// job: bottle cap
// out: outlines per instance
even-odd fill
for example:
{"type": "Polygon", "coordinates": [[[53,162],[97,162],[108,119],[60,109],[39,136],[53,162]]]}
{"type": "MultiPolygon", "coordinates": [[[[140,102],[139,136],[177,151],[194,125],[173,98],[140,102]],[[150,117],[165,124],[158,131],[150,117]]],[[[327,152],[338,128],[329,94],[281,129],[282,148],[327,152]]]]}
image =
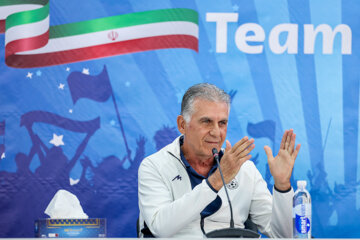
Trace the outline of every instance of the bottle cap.
{"type": "Polygon", "coordinates": [[[305,188],[307,184],[308,183],[304,180],[301,180],[297,181],[297,187],[300,188],[305,188]]]}

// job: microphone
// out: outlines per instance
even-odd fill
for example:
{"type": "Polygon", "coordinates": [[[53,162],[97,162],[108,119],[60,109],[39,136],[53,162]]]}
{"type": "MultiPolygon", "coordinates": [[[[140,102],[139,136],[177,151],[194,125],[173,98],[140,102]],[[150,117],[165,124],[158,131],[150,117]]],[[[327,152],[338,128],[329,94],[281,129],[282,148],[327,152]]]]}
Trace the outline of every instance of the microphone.
{"type": "Polygon", "coordinates": [[[232,207],[232,206],[229,195],[227,190],[225,181],[223,175],[220,165],[219,159],[219,155],[217,149],[215,148],[213,148],[212,151],[214,158],[216,161],[218,165],[219,170],[223,184],[227,198],[229,204],[230,210],[230,228],[234,228],[233,212],[232,207]]]}
{"type": "Polygon", "coordinates": [[[232,206],[231,201],[229,196],[224,178],[220,165],[218,152],[216,148],[213,148],[212,151],[215,161],[216,160],[225,191],[227,199],[229,204],[230,212],[230,227],[228,228],[220,229],[212,231],[204,235],[208,238],[260,238],[260,234],[256,232],[247,229],[237,228],[234,227],[234,223],[232,206]]]}

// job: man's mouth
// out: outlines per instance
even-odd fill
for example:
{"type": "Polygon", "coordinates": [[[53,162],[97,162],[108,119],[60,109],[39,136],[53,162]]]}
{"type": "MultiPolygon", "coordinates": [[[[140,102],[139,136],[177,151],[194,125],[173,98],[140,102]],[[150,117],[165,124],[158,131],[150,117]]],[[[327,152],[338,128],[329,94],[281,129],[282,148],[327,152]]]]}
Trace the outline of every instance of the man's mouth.
{"type": "Polygon", "coordinates": [[[216,145],[220,144],[218,143],[220,142],[215,141],[217,142],[211,141],[206,141],[207,144],[216,145]]]}

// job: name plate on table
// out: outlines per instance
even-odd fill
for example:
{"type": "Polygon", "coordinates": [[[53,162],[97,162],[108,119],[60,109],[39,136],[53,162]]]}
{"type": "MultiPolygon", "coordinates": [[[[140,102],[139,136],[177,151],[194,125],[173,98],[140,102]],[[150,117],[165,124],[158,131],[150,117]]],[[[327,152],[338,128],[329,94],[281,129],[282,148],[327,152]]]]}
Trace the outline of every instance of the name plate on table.
{"type": "Polygon", "coordinates": [[[40,219],[35,221],[35,237],[40,238],[102,238],[106,237],[106,219],[102,218],[90,218],[88,219],[40,219]]]}

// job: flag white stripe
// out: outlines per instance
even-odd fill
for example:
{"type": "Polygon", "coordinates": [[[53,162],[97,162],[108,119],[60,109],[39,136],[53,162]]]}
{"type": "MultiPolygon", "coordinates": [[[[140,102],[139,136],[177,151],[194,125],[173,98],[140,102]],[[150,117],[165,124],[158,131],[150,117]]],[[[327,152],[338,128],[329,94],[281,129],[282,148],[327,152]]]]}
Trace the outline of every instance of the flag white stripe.
{"type": "Polygon", "coordinates": [[[26,24],[16,26],[9,29],[5,32],[5,45],[15,40],[33,37],[38,36],[43,34],[49,30],[49,16],[47,16],[44,20],[37,22],[26,24]]]}
{"type": "Polygon", "coordinates": [[[6,17],[14,13],[30,10],[38,9],[38,8],[42,7],[42,5],[36,4],[22,4],[20,5],[16,5],[4,6],[0,7],[0,20],[2,20],[6,19],[6,17]]]}
{"type": "Polygon", "coordinates": [[[149,37],[172,35],[189,35],[198,38],[198,25],[192,22],[178,21],[166,22],[146,24],[103,31],[96,32],[66,37],[51,39],[47,45],[39,49],[22,52],[17,54],[18,55],[37,54],[70,50],[80,48],[90,47],[98,45],[106,44],[129,40],[139,39],[149,37]],[[108,35],[117,33],[117,37],[115,40],[111,40],[108,35]]]}

